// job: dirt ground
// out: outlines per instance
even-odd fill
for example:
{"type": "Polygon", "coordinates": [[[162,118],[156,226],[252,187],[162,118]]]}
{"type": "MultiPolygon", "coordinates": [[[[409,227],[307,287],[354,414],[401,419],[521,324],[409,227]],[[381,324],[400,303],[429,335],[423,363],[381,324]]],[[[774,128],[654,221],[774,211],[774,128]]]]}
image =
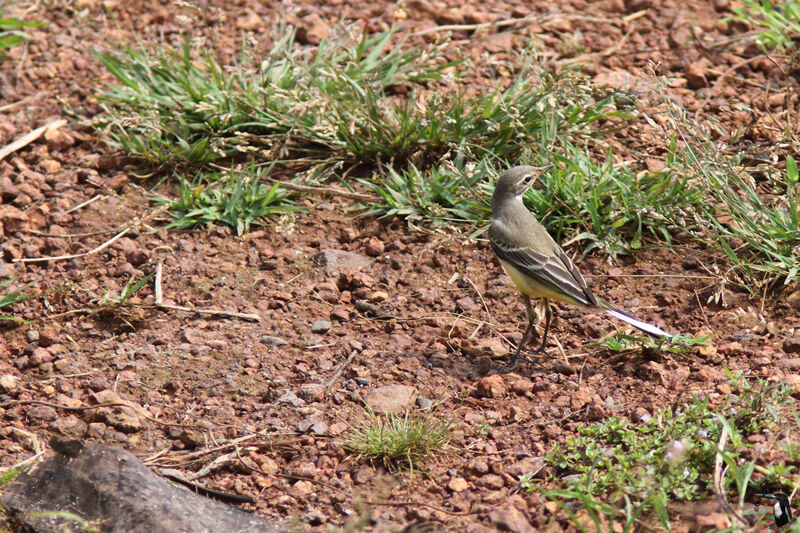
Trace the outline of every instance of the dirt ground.
{"type": "MultiPolygon", "coordinates": [[[[484,377],[509,357],[524,328],[524,308],[485,241],[472,242],[440,232],[411,230],[405,222],[352,217],[346,198],[312,198],[307,211],[240,238],[226,230],[158,231],[167,220],[144,197],[157,181],[138,175],[146,171],[94,139],[91,130],[71,120],[70,111],[90,116],[99,110],[94,94],[112,79],[91,54],[130,39],[178,44],[187,36],[211,39],[221,50],[235,54],[243,35],[258,39],[284,21],[297,24],[301,43],[316,43],[339,21],[353,21],[374,32],[401,22],[407,35],[443,25],[470,25],[542,15],[524,22],[453,31],[454,40],[473,60],[476,87],[494,75],[488,67],[535,37],[553,69],[575,61],[597,82],[636,93],[652,67],[670,79],[668,95],[703,120],[714,118],[727,125],[721,135],[736,148],[758,154],[782,142],[780,123],[798,103],[796,73],[787,61],[762,57],[747,26],[721,20],[731,14],[729,1],[624,0],[554,2],[513,0],[410,2],[278,2],[199,0],[196,8],[161,1],[47,1],[14,5],[7,14],[49,22],[0,65],[0,147],[52,120],[65,117],[69,124],[0,161],[1,280],[13,277],[33,298],[10,309],[31,324],[1,327],[0,386],[0,468],[18,464],[44,449],[54,434],[126,447],[151,465],[197,471],[228,454],[196,482],[256,499],[241,508],[312,531],[336,530],[368,509],[370,531],[391,531],[421,519],[455,531],[569,529],[567,516],[539,495],[515,492],[520,474],[548,472],[541,459],[553,442],[565,442],[579,425],[616,416],[635,418],[673,404],[679,394],[709,394],[713,402],[730,392],[723,367],[799,386],[797,333],[800,301],[796,284],[760,300],[731,284],[724,288],[724,305],[706,302],[721,286],[713,255],[692,243],[652,249],[613,262],[594,254],[579,264],[597,294],[670,331],[716,334],[711,345],[689,354],[614,353],[585,346],[622,325],[571,307],[559,306],[553,332],[560,345],[508,375],[484,377]],[[366,420],[363,399],[388,385],[409,385],[415,390],[389,389],[389,400],[406,401],[455,420],[453,452],[415,473],[393,473],[357,460],[343,448],[342,437],[350,426],[366,420]],[[153,271],[161,261],[165,303],[259,315],[259,321],[173,310],[136,309],[112,316],[86,313],[91,301],[153,271]],[[371,258],[359,268],[336,268],[319,260],[325,250],[346,250],[371,258]],[[67,260],[22,263],[13,259],[87,253],[130,225],[133,229],[99,252],[67,260]],[[326,396],[327,384],[350,355],[352,359],[326,396]],[[131,409],[92,405],[128,401],[131,409]],[[241,437],[235,450],[224,442],[241,437]]],[[[631,157],[631,142],[612,141],[617,158],[631,157]]],[[[637,164],[643,169],[664,163],[656,149],[637,164]]],[[[138,302],[153,302],[152,282],[133,298],[138,302]]],[[[685,532],[695,524],[690,512],[673,523],[685,532]]],[[[639,130],[633,126],[618,135],[633,138],[639,130]]],[[[437,32],[409,37],[421,43],[437,32]]]]}

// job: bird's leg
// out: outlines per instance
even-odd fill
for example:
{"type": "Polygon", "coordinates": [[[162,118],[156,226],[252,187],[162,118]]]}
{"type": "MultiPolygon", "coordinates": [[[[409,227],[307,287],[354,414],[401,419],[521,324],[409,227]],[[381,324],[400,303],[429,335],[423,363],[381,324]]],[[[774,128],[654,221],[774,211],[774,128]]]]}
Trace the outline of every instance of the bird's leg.
{"type": "Polygon", "coordinates": [[[542,342],[540,346],[535,353],[546,353],[546,344],[547,336],[549,328],[552,318],[553,314],[551,306],[547,298],[543,298],[543,302],[545,313],[545,325],[544,332],[542,338],[542,342]]]}
{"type": "Polygon", "coordinates": [[[528,318],[528,324],[523,336],[518,345],[514,355],[508,365],[497,369],[498,373],[510,372],[516,368],[518,364],[518,360],[522,349],[534,327],[535,315],[530,303],[530,299],[527,295],[523,295],[523,297],[526,307],[528,318]]]}

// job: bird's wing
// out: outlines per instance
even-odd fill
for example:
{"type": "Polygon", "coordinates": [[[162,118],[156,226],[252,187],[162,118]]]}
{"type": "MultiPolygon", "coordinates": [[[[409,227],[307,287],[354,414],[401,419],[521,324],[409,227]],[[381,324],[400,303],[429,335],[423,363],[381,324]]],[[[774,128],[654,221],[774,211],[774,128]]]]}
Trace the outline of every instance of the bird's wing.
{"type": "Polygon", "coordinates": [[[573,263],[560,248],[555,251],[555,255],[538,252],[528,247],[515,247],[497,238],[492,238],[491,243],[494,251],[498,257],[538,283],[583,305],[594,307],[599,305],[597,299],[587,285],[583,277],[573,263]]]}

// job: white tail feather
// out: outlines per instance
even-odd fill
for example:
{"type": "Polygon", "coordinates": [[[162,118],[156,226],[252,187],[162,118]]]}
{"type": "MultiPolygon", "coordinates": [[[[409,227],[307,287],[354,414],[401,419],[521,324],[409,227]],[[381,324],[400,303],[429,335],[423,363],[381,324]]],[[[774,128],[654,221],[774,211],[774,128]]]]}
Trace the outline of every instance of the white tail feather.
{"type": "Polygon", "coordinates": [[[654,325],[641,321],[615,309],[606,309],[607,313],[627,323],[644,332],[657,337],[670,337],[671,335],[654,325]]]}

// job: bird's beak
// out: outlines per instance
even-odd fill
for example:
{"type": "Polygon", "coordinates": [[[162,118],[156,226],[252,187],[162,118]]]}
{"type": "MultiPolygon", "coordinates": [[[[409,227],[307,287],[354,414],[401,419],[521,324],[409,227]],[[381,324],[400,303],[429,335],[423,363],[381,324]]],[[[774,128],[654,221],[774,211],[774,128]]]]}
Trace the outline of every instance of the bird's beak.
{"type": "Polygon", "coordinates": [[[549,164],[539,167],[535,167],[538,172],[544,172],[548,170],[549,170],[555,166],[554,164],[549,164]]]}

